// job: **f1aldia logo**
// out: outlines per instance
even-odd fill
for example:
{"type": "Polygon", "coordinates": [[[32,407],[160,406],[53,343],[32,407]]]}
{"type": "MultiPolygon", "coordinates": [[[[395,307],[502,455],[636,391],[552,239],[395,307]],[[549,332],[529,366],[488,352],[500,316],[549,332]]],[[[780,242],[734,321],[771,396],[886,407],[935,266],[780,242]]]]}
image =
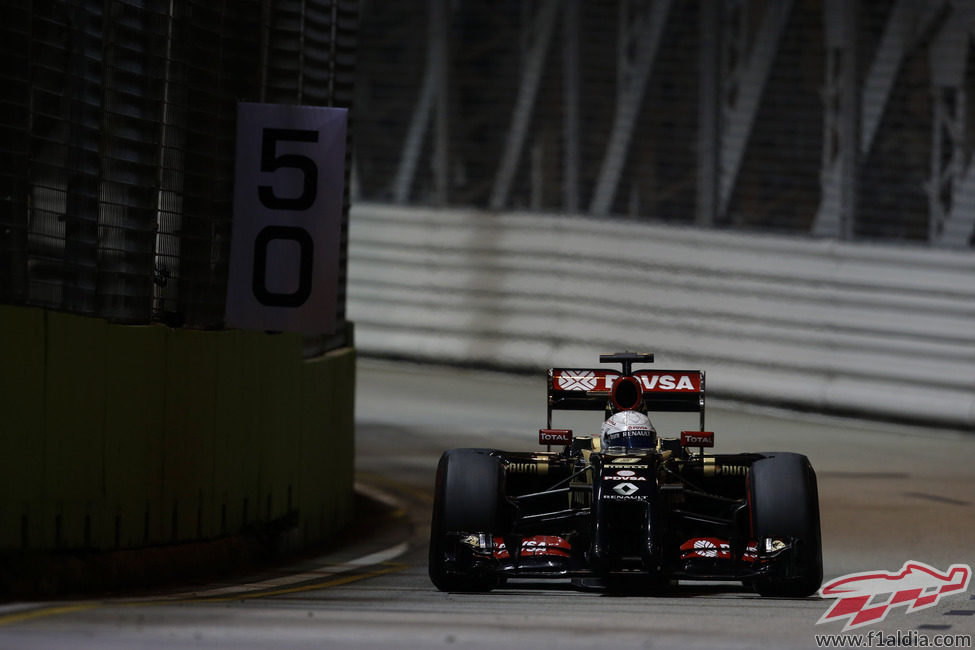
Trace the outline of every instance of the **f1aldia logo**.
{"type": "Polygon", "coordinates": [[[851,574],[839,577],[822,586],[819,592],[821,598],[838,599],[816,624],[845,620],[844,632],[853,629],[883,621],[893,607],[906,606],[906,613],[911,613],[934,606],[945,596],[966,592],[972,573],[970,565],[953,564],[944,573],[922,562],[907,561],[898,572],[874,571],[851,574]]]}

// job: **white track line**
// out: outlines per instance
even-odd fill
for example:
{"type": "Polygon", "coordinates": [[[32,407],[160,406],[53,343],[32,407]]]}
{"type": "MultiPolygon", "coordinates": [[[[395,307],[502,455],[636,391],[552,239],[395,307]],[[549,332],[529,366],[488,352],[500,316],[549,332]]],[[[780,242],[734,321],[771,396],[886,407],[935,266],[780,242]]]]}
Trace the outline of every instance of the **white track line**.
{"type": "MultiPolygon", "coordinates": [[[[188,599],[226,597],[276,589],[350,572],[363,567],[379,564],[393,560],[406,552],[409,546],[407,542],[402,542],[391,547],[338,564],[324,564],[310,571],[265,580],[198,591],[192,591],[166,595],[131,599],[123,599],[130,602],[184,600],[188,599]]],[[[356,491],[396,509],[405,509],[405,504],[396,497],[377,488],[357,482],[354,487],[356,491]]]]}
{"type": "Polygon", "coordinates": [[[405,553],[408,548],[406,541],[386,549],[373,553],[336,565],[326,564],[310,571],[297,574],[291,574],[267,580],[200,591],[195,591],[172,596],[178,598],[204,598],[233,595],[268,590],[320,579],[339,574],[349,572],[362,567],[374,565],[389,561],[405,553]]]}

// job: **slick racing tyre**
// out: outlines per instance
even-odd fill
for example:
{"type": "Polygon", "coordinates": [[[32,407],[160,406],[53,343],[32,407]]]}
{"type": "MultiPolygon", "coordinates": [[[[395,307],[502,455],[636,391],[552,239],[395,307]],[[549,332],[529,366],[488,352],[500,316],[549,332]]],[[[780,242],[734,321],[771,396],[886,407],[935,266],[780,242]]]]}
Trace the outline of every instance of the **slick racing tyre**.
{"type": "Polygon", "coordinates": [[[497,577],[466,573],[462,563],[457,561],[457,540],[448,537],[447,532],[490,533],[497,531],[501,468],[499,462],[490,449],[453,449],[444,453],[439,462],[436,479],[429,554],[429,577],[440,591],[487,591],[498,584],[497,577]],[[454,561],[448,572],[448,555],[454,555],[454,561]]]}
{"type": "Polygon", "coordinates": [[[805,455],[776,452],[754,462],[749,472],[748,491],[754,539],[759,540],[766,537],[793,538],[797,539],[793,567],[784,575],[772,575],[754,580],[753,585],[756,591],[763,596],[805,597],[816,593],[822,582],[823,566],[817,481],[813,469],[805,455]]]}

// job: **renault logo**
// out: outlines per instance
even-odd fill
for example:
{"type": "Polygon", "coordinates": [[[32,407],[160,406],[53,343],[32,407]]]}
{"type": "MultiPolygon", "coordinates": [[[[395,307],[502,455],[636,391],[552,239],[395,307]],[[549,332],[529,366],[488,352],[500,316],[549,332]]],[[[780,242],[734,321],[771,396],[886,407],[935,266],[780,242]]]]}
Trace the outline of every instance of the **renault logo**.
{"type": "Polygon", "coordinates": [[[613,487],[613,491],[623,496],[630,496],[639,491],[638,487],[631,483],[626,482],[617,485],[613,487]]]}

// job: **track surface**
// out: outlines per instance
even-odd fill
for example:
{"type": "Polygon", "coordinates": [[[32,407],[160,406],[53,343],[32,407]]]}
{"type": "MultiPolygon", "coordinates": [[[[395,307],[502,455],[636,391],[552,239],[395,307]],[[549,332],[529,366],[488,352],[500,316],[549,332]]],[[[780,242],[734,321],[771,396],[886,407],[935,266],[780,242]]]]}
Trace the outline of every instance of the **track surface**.
{"type": "MultiPolygon", "coordinates": [[[[618,597],[572,590],[567,583],[515,584],[485,595],[437,593],[426,576],[426,545],[433,476],[440,452],[461,445],[533,450],[536,429],[545,422],[545,379],[363,361],[360,365],[357,412],[357,471],[363,491],[390,500],[396,510],[389,522],[356,545],[264,575],[163,593],[73,602],[0,605],[0,649],[9,648],[426,648],[432,647],[691,648],[817,647],[815,635],[840,633],[841,623],[815,624],[832,602],[815,599],[762,599],[737,586],[681,586],[667,597],[618,597]]],[[[852,572],[899,569],[906,560],[920,560],[943,570],[951,563],[975,564],[975,435],[904,429],[752,411],[728,405],[710,408],[708,427],[717,433],[717,452],[788,450],[808,454],[819,477],[826,579],[852,572]]],[[[895,607],[883,623],[859,631],[965,635],[970,643],[975,632],[975,586],[966,593],[943,599],[936,607],[909,614],[895,607]]],[[[599,424],[590,413],[585,421],[557,422],[589,432],[599,424]]],[[[665,435],[677,430],[682,422],[657,417],[654,422],[665,435]]]]}

